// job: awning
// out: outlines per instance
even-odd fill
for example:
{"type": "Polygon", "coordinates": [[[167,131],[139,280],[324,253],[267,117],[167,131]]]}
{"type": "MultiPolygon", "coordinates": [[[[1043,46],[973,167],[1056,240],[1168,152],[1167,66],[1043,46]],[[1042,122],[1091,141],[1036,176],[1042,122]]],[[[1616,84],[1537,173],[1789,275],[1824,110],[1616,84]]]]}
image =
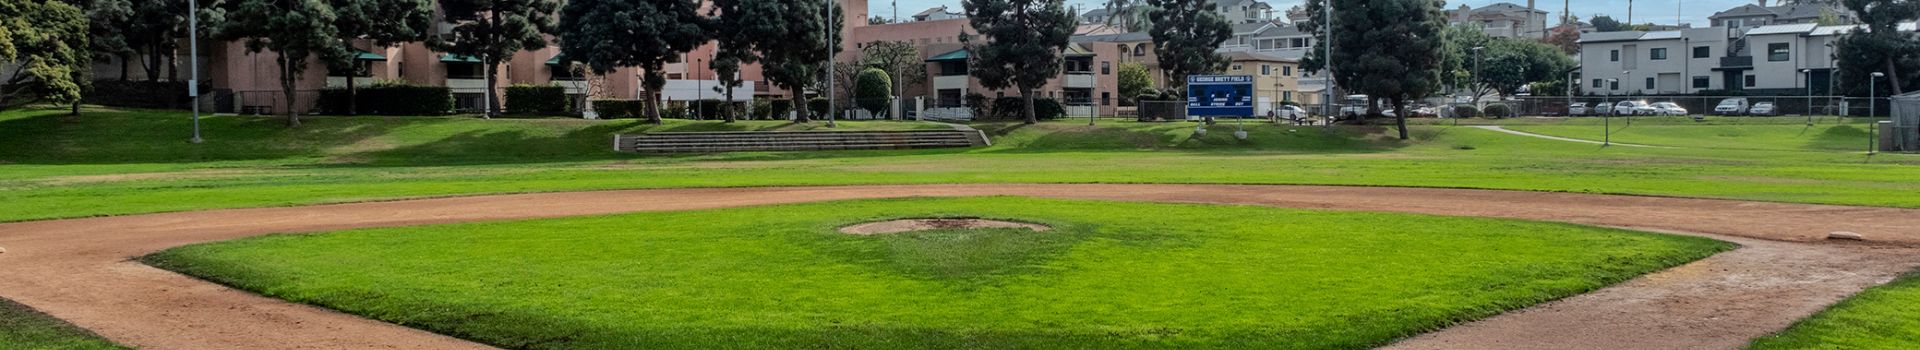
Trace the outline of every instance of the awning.
{"type": "Polygon", "coordinates": [[[463,55],[448,54],[441,57],[441,62],[460,63],[484,63],[475,57],[463,55]]]}
{"type": "Polygon", "coordinates": [[[569,63],[563,55],[556,55],[545,63],[548,65],[566,65],[569,63]]]}
{"type": "Polygon", "coordinates": [[[366,61],[388,61],[387,57],[375,53],[362,50],[356,50],[357,52],[354,58],[355,60],[366,61]]]}
{"type": "Polygon", "coordinates": [[[1079,44],[1069,44],[1063,52],[1063,57],[1092,57],[1097,55],[1089,49],[1079,44]]]}
{"type": "Polygon", "coordinates": [[[943,61],[968,60],[969,56],[969,52],[967,50],[961,49],[934,56],[927,59],[928,62],[943,61]]]}

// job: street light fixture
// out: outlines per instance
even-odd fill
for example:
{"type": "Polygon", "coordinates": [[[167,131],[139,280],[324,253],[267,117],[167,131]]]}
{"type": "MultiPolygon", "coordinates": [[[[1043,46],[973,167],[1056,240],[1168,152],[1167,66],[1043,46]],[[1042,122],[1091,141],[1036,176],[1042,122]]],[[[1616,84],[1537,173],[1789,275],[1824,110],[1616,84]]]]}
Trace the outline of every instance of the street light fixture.
{"type": "Polygon", "coordinates": [[[1868,128],[1869,130],[1868,155],[1872,155],[1876,154],[1878,148],[1876,144],[1878,139],[1877,132],[1878,127],[1877,108],[1877,83],[1878,79],[1884,78],[1885,74],[1881,72],[1873,72],[1869,81],[1869,88],[1870,92],[1868,100],[1870,108],[1868,128]]]}

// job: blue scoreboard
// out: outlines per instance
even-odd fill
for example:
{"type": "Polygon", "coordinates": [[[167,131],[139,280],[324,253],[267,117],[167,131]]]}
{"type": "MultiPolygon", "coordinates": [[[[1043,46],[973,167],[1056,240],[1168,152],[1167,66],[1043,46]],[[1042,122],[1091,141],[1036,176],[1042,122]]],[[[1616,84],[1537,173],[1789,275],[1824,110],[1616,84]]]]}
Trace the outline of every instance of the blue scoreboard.
{"type": "Polygon", "coordinates": [[[1254,77],[1247,75],[1194,75],[1187,78],[1187,99],[1188,115],[1194,117],[1212,116],[1217,117],[1253,117],[1255,98],[1253,91],[1254,77]]]}

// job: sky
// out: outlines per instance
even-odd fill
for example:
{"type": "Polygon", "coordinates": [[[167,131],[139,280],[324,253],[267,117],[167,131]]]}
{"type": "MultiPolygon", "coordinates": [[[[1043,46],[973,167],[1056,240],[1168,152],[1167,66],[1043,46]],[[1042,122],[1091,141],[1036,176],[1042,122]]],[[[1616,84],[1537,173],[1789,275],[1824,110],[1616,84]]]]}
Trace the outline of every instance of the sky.
{"type": "MultiPolygon", "coordinates": [[[[1755,2],[1748,0],[1635,0],[1633,4],[1634,9],[1633,22],[1640,23],[1672,24],[1676,22],[1676,14],[1685,14],[1680,20],[1685,23],[1692,23],[1697,27],[1707,27],[1707,17],[1716,12],[1755,2]]],[[[869,0],[870,12],[878,16],[892,16],[892,2],[897,1],[899,9],[899,16],[903,18],[929,8],[945,5],[956,12],[960,11],[960,0],[869,0]]],[[[1628,1],[1622,0],[1571,0],[1572,13],[1585,20],[1596,14],[1606,14],[1622,21],[1626,21],[1628,1]]],[[[1448,2],[1448,8],[1456,8],[1462,4],[1478,7],[1501,2],[1509,2],[1524,6],[1525,0],[1461,0],[1448,2]]],[[[1540,0],[1535,5],[1541,9],[1558,15],[1569,0],[1540,0]]],[[[1302,0],[1265,0],[1280,11],[1302,4],[1302,0]]],[[[1097,8],[1106,1],[1100,0],[1067,0],[1069,6],[1078,5],[1085,9],[1097,8]]],[[[1780,0],[1770,2],[1777,4],[1780,0]]]]}

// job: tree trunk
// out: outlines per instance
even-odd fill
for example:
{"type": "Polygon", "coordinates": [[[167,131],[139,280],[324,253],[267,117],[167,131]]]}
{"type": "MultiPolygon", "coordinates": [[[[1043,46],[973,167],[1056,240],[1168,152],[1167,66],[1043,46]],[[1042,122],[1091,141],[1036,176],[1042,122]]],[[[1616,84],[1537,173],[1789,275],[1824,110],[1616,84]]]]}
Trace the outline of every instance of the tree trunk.
{"type": "Polygon", "coordinates": [[[281,56],[276,59],[280,66],[281,70],[280,82],[282,86],[285,103],[283,107],[288,127],[297,127],[301,125],[300,121],[294,107],[296,100],[295,83],[297,80],[291,67],[291,60],[283,56],[281,56]]]}
{"type": "Polygon", "coordinates": [[[357,87],[355,84],[357,73],[357,67],[350,67],[346,80],[348,97],[347,116],[357,116],[357,87]]]}
{"type": "Polygon", "coordinates": [[[1024,123],[1029,125],[1037,123],[1036,109],[1035,106],[1032,89],[1027,87],[1022,87],[1021,90],[1022,98],[1024,102],[1024,111],[1023,111],[1025,119],[1024,123]]]}
{"type": "Polygon", "coordinates": [[[657,88],[650,87],[645,95],[645,103],[647,107],[648,121],[651,124],[657,125],[664,124],[660,114],[660,99],[660,95],[657,88]]]}
{"type": "Polygon", "coordinates": [[[159,64],[158,45],[151,45],[148,49],[143,65],[143,69],[146,74],[145,80],[149,82],[153,82],[158,80],[159,72],[159,64]]]}
{"type": "Polygon", "coordinates": [[[125,82],[129,80],[130,70],[130,62],[131,56],[123,54],[118,56],[120,59],[120,75],[118,81],[125,82]]]}
{"type": "Polygon", "coordinates": [[[1398,131],[1399,140],[1409,140],[1409,135],[1407,123],[1407,113],[1405,110],[1405,102],[1401,99],[1392,99],[1391,101],[1395,107],[1396,113],[1395,117],[1398,131]]]}
{"type": "Polygon", "coordinates": [[[1888,57],[1885,61],[1887,80],[1890,83],[1892,94],[1888,96],[1897,96],[1905,94],[1903,83],[1898,67],[1892,57],[1888,57]]]}
{"type": "Polygon", "coordinates": [[[809,106],[807,105],[804,93],[801,88],[796,88],[792,93],[793,95],[792,110],[795,115],[794,123],[808,123],[812,120],[809,115],[809,106]]]}
{"type": "Polygon", "coordinates": [[[178,66],[176,51],[174,50],[168,50],[165,56],[166,66],[168,73],[168,81],[178,81],[178,66]]]}
{"type": "Polygon", "coordinates": [[[723,109],[724,123],[730,124],[736,122],[735,109],[732,104],[734,97],[734,89],[733,85],[729,84],[725,88],[724,97],[727,103],[723,104],[723,109]]]}
{"type": "Polygon", "coordinates": [[[77,118],[80,114],[81,101],[77,100],[71,103],[71,111],[69,115],[77,118]]]}
{"type": "Polygon", "coordinates": [[[491,119],[497,116],[500,103],[499,96],[496,89],[497,78],[495,74],[498,68],[496,61],[492,58],[488,58],[484,60],[487,68],[485,75],[485,88],[488,99],[484,108],[487,110],[483,114],[486,119],[491,119]]]}

